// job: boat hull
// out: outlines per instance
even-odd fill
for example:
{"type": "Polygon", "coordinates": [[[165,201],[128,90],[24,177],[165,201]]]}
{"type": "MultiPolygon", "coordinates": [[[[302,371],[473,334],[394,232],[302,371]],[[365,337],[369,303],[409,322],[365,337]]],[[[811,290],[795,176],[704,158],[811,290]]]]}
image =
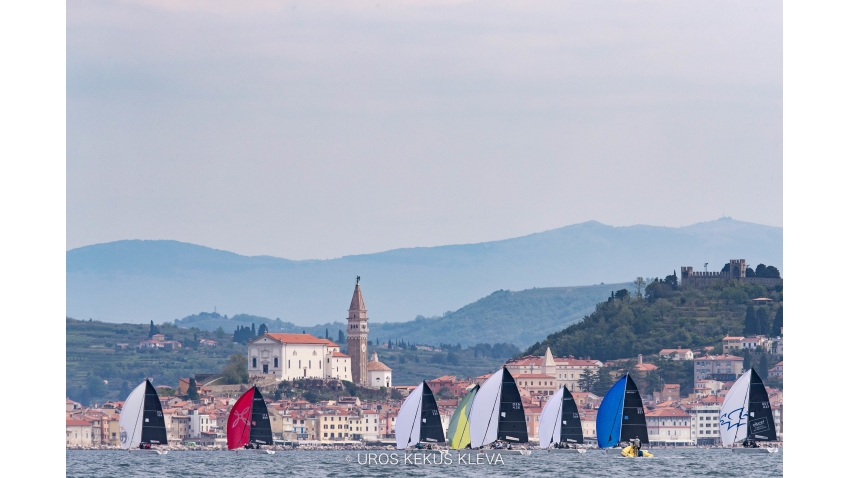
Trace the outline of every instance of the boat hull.
{"type": "Polygon", "coordinates": [[[168,453],[168,450],[150,449],[131,449],[127,451],[132,454],[149,455],[164,455],[168,453]]]}
{"type": "Polygon", "coordinates": [[[489,456],[500,455],[530,455],[532,451],[528,450],[517,450],[495,449],[487,449],[483,450],[474,450],[469,453],[477,453],[484,454],[489,456]]]}
{"type": "Polygon", "coordinates": [[[587,449],[549,449],[551,450],[547,450],[551,453],[564,453],[581,454],[586,453],[587,449]]]}
{"type": "Polygon", "coordinates": [[[243,453],[264,454],[273,455],[275,454],[275,450],[260,449],[235,449],[237,450],[233,450],[238,454],[243,453]]]}
{"type": "Polygon", "coordinates": [[[765,453],[769,454],[770,453],[778,453],[779,449],[777,448],[772,448],[768,447],[762,448],[752,448],[736,447],[731,449],[733,453],[753,454],[758,453],[764,454],[765,453]]]}

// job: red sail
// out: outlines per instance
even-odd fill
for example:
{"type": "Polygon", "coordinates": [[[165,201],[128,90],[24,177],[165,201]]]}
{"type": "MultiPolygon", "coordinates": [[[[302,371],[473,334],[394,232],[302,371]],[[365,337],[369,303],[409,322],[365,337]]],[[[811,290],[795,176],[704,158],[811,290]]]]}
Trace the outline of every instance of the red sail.
{"type": "Polygon", "coordinates": [[[231,450],[242,447],[248,443],[250,436],[254,388],[252,387],[236,401],[234,405],[231,409],[228,417],[226,435],[227,435],[228,449],[231,450]]]}

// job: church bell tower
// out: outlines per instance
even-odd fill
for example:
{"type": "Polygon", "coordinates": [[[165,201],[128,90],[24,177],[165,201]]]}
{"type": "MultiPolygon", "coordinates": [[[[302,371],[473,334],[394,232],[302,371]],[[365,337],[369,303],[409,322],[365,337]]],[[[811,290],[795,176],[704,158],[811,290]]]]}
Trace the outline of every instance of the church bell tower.
{"type": "Polygon", "coordinates": [[[368,386],[367,361],[368,322],[367,312],[359,283],[360,277],[357,276],[356,284],[348,313],[347,323],[348,322],[347,336],[348,344],[348,354],[351,358],[352,370],[352,379],[355,384],[362,386],[368,386]]]}

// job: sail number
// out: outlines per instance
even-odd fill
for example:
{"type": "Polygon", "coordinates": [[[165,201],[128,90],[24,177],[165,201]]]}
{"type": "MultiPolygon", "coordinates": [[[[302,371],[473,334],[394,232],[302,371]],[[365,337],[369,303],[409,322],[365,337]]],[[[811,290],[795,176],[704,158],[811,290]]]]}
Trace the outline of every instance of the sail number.
{"type": "Polygon", "coordinates": [[[517,410],[521,409],[521,403],[512,402],[511,404],[513,410],[517,410]]]}

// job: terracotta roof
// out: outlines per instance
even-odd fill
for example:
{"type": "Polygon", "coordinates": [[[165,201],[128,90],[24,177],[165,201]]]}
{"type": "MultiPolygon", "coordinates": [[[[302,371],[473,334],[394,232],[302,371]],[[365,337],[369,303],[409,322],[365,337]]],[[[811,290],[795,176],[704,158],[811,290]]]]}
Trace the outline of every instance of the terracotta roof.
{"type": "Polygon", "coordinates": [[[273,333],[268,333],[263,336],[267,336],[281,343],[302,344],[326,344],[330,342],[326,339],[321,339],[309,334],[295,334],[273,333]]]}
{"type": "Polygon", "coordinates": [[[319,338],[319,340],[324,342],[330,347],[340,347],[339,345],[334,342],[324,338],[319,338]]]}
{"type": "Polygon", "coordinates": [[[652,364],[646,363],[641,363],[643,364],[638,364],[634,366],[634,369],[638,371],[652,371],[658,369],[658,367],[652,364]]]}
{"type": "Polygon", "coordinates": [[[685,349],[680,348],[676,349],[663,349],[658,353],[661,355],[669,354],[674,353],[686,353],[692,351],[689,349],[685,349]]]}
{"type": "Polygon", "coordinates": [[[91,422],[83,420],[70,419],[66,419],[66,426],[91,426],[91,422]]]}
{"type": "Polygon", "coordinates": [[[390,371],[393,370],[381,362],[375,361],[371,361],[367,363],[367,371],[390,371]]]}
{"type": "Polygon", "coordinates": [[[741,357],[725,354],[721,355],[709,355],[705,357],[700,358],[699,360],[718,360],[739,361],[743,361],[743,358],[741,357]]]}
{"type": "Polygon", "coordinates": [[[649,417],[689,417],[690,415],[686,412],[678,408],[666,407],[660,407],[653,410],[646,412],[645,415],[649,417]]]}
{"type": "Polygon", "coordinates": [[[333,352],[332,357],[343,358],[350,358],[349,356],[340,352],[333,352]]]}
{"type": "Polygon", "coordinates": [[[741,336],[727,336],[722,339],[723,340],[734,340],[732,339],[738,340],[742,340],[745,338],[741,336]]]}

